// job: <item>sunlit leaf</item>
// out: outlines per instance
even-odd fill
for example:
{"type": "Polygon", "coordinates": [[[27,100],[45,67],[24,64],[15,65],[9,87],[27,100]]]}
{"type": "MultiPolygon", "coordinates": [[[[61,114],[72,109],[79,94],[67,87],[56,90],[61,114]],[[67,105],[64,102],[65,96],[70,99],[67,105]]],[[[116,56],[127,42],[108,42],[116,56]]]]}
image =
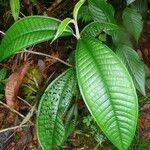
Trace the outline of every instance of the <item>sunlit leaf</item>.
{"type": "Polygon", "coordinates": [[[120,150],[127,150],[134,136],[136,129],[138,113],[138,102],[136,92],[131,78],[127,70],[124,65],[111,49],[109,49],[106,45],[102,44],[99,40],[92,38],[85,38],[79,40],[77,45],[76,52],[76,65],[77,77],[80,90],[82,96],[85,103],[93,117],[99,126],[106,135],[111,142],[120,150]]]}
{"type": "MultiPolygon", "coordinates": [[[[14,24],[7,30],[5,35],[3,39],[2,40],[0,47],[0,62],[14,53],[24,48],[31,46],[31,45],[39,43],[53,39],[60,24],[60,20],[58,20],[54,18],[42,16],[30,16],[21,19],[14,24]]],[[[67,36],[72,35],[72,31],[71,28],[67,27],[62,35],[63,36],[67,36]]]]}

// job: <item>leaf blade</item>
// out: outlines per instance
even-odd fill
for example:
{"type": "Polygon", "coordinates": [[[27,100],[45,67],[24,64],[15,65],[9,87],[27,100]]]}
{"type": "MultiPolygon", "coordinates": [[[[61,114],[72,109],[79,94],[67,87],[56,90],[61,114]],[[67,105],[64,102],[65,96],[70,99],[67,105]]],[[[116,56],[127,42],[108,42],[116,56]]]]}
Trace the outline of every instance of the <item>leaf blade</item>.
{"type": "Polygon", "coordinates": [[[111,141],[118,149],[122,150],[126,150],[130,144],[133,138],[136,129],[138,109],[137,98],[134,86],[130,76],[124,66],[115,54],[106,46],[101,43],[97,40],[92,38],[85,38],[87,39],[82,39],[78,41],[77,49],[76,54],[76,63],[77,77],[80,90],[82,97],[88,108],[95,120],[102,130],[111,141]]]}
{"type": "Polygon", "coordinates": [[[70,22],[71,20],[71,18],[67,18],[63,20],[59,26],[54,38],[53,39],[51,43],[55,41],[60,35],[61,37],[61,35],[70,22]]]}
{"type": "Polygon", "coordinates": [[[103,31],[112,36],[115,36],[118,31],[120,31],[119,27],[117,25],[110,23],[103,23],[95,21],[96,22],[93,22],[89,24],[86,26],[85,27],[81,32],[81,36],[88,37],[88,36],[92,37],[96,37],[97,36],[103,31]]]}
{"type": "Polygon", "coordinates": [[[49,150],[51,146],[52,147],[55,146],[59,146],[62,144],[64,136],[65,136],[65,130],[62,119],[65,112],[68,108],[71,100],[75,93],[76,89],[76,81],[75,74],[73,69],[69,69],[66,71],[53,81],[47,88],[41,99],[39,106],[37,120],[37,133],[40,144],[44,150],[49,150]]]}
{"type": "Polygon", "coordinates": [[[111,5],[104,0],[88,0],[89,5],[89,9],[91,13],[91,14],[93,17],[94,21],[105,22],[107,22],[111,23],[116,24],[116,22],[114,18],[114,8],[111,6],[113,5],[111,5]]]}
{"type": "Polygon", "coordinates": [[[18,19],[20,10],[20,1],[18,0],[10,0],[10,6],[12,14],[13,17],[15,21],[18,19]]]}
{"type": "MultiPolygon", "coordinates": [[[[58,20],[54,18],[42,16],[31,16],[23,18],[22,18],[9,28],[6,32],[6,34],[2,40],[0,47],[0,62],[14,53],[22,49],[30,46],[34,44],[40,43],[45,41],[50,40],[54,38],[55,34],[60,23],[60,20],[58,20]]],[[[68,36],[72,34],[72,30],[69,28],[67,28],[62,36],[68,36]]]]}
{"type": "Polygon", "coordinates": [[[73,16],[76,21],[77,19],[78,12],[80,8],[83,4],[84,4],[85,0],[79,0],[77,4],[75,6],[73,12],[73,16]]]}
{"type": "Polygon", "coordinates": [[[132,33],[132,34],[136,40],[137,42],[141,34],[143,27],[142,16],[137,12],[138,11],[132,8],[128,8],[128,7],[124,10],[122,18],[123,19],[123,23],[127,30],[131,33],[132,33]],[[131,27],[132,25],[132,29],[131,27]]]}
{"type": "Polygon", "coordinates": [[[118,45],[117,50],[116,48],[116,53],[124,63],[126,66],[133,80],[135,86],[141,94],[145,95],[145,74],[144,67],[143,63],[139,60],[137,53],[130,47],[126,45],[120,45],[122,44],[118,45]]]}

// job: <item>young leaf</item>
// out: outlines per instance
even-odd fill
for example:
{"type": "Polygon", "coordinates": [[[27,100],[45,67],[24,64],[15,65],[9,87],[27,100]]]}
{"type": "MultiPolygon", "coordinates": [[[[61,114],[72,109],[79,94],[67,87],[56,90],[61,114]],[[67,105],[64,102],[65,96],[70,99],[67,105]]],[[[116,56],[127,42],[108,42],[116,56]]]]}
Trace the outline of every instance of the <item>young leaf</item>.
{"type": "Polygon", "coordinates": [[[79,0],[79,1],[75,6],[73,12],[73,16],[75,20],[77,20],[78,10],[79,12],[80,7],[84,4],[85,0],[79,0]]]}
{"type": "Polygon", "coordinates": [[[120,30],[118,26],[114,24],[109,23],[93,22],[89,24],[82,30],[81,35],[83,37],[95,37],[99,35],[102,31],[106,32],[108,34],[113,36],[117,34],[116,33],[120,30]]]}
{"type": "Polygon", "coordinates": [[[127,5],[129,5],[135,1],[136,0],[125,0],[127,1],[127,5]]]}
{"type": "Polygon", "coordinates": [[[93,21],[93,19],[90,13],[89,8],[88,6],[83,6],[79,9],[78,18],[78,19],[82,19],[82,21],[86,22],[93,21]]]}
{"type": "Polygon", "coordinates": [[[72,18],[67,18],[63,20],[59,26],[55,36],[52,41],[51,43],[55,41],[60,35],[61,37],[61,35],[68,25],[70,23],[71,19],[72,18]]]}
{"type": "MultiPolygon", "coordinates": [[[[38,43],[53,39],[60,24],[60,20],[58,20],[54,18],[42,16],[30,16],[22,19],[21,19],[11,26],[6,32],[6,34],[2,40],[0,47],[0,61],[4,60],[6,58],[16,52],[22,49],[38,43]]],[[[72,29],[68,27],[67,27],[62,35],[63,36],[67,36],[72,35],[72,29]]]]}
{"type": "Polygon", "coordinates": [[[137,53],[130,47],[126,45],[121,44],[117,46],[116,53],[124,63],[126,66],[133,80],[135,86],[144,96],[145,94],[145,74],[144,67],[143,63],[139,60],[137,53]]]}
{"type": "Polygon", "coordinates": [[[87,38],[83,39],[80,39],[77,44],[76,53],[76,65],[77,77],[80,90],[84,101],[93,117],[99,126],[106,135],[111,142],[120,150],[127,150],[134,136],[136,129],[138,113],[138,102],[136,92],[131,78],[127,70],[123,64],[113,51],[99,41],[99,40],[92,38],[87,38]]]}
{"type": "Polygon", "coordinates": [[[75,128],[77,124],[77,120],[78,112],[77,104],[74,104],[69,111],[65,119],[65,129],[64,142],[68,137],[71,133],[72,133],[75,128]]]}
{"type": "Polygon", "coordinates": [[[112,6],[113,5],[111,5],[104,0],[88,0],[89,2],[89,8],[90,12],[93,17],[94,21],[103,22],[107,22],[111,23],[116,24],[116,22],[114,18],[114,10],[112,6]]]}
{"type": "Polygon", "coordinates": [[[138,13],[137,10],[130,8],[127,7],[124,11],[123,13],[123,17],[122,15],[124,25],[129,32],[132,33],[132,34],[136,40],[137,42],[139,38],[142,31],[143,27],[142,17],[141,14],[138,13]]]}
{"type": "Polygon", "coordinates": [[[74,95],[75,95],[76,89],[76,80],[75,73],[73,69],[69,69],[66,71],[57,78],[48,86],[43,95],[40,102],[38,110],[37,121],[37,133],[39,142],[41,146],[44,150],[48,150],[53,147],[60,146],[62,143],[64,139],[65,133],[65,128],[63,122],[63,118],[64,114],[68,108],[71,100],[74,95]]]}
{"type": "Polygon", "coordinates": [[[20,1],[18,0],[10,0],[10,6],[12,14],[13,17],[15,21],[18,19],[20,10],[20,1]]]}

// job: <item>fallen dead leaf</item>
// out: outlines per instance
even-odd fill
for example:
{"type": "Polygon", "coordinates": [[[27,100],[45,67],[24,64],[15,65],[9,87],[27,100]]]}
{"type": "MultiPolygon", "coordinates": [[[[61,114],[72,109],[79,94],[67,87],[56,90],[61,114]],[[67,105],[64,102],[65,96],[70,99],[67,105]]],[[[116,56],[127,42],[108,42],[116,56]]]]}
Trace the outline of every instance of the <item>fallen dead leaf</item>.
{"type": "Polygon", "coordinates": [[[15,109],[19,108],[18,107],[17,102],[17,97],[19,89],[25,75],[26,74],[30,64],[32,63],[30,61],[26,61],[19,69],[19,70],[11,74],[9,78],[8,79],[7,83],[5,87],[5,96],[7,105],[15,109]]]}

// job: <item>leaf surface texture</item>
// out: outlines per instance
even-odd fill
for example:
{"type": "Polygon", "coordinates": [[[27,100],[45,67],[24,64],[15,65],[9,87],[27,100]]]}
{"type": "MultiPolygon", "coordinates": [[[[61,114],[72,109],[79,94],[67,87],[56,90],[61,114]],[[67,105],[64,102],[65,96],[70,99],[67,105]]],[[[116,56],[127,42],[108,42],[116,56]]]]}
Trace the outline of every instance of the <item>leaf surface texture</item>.
{"type": "MultiPolygon", "coordinates": [[[[60,21],[56,19],[48,17],[42,16],[31,16],[21,19],[14,24],[7,30],[5,35],[3,39],[2,40],[0,47],[0,61],[1,61],[14,53],[22,49],[30,46],[34,44],[40,43],[45,41],[53,39],[55,35],[59,25],[60,25],[60,21]]],[[[72,35],[72,31],[70,28],[66,28],[62,36],[72,35]]]]}
{"type": "Polygon", "coordinates": [[[115,146],[120,150],[127,150],[134,136],[136,128],[138,111],[138,106],[136,92],[131,78],[127,70],[123,64],[113,51],[99,41],[99,40],[92,38],[87,38],[83,39],[79,39],[76,50],[76,63],[77,77],[80,90],[83,98],[90,112],[99,126],[106,135],[115,146]]]}
{"type": "Polygon", "coordinates": [[[48,150],[53,147],[61,145],[64,139],[65,135],[65,127],[63,123],[63,116],[64,114],[67,110],[69,106],[70,102],[76,91],[76,80],[75,73],[73,69],[69,69],[66,71],[57,78],[48,86],[43,95],[40,102],[38,111],[37,122],[37,131],[38,139],[42,148],[45,150],[48,150]]]}

